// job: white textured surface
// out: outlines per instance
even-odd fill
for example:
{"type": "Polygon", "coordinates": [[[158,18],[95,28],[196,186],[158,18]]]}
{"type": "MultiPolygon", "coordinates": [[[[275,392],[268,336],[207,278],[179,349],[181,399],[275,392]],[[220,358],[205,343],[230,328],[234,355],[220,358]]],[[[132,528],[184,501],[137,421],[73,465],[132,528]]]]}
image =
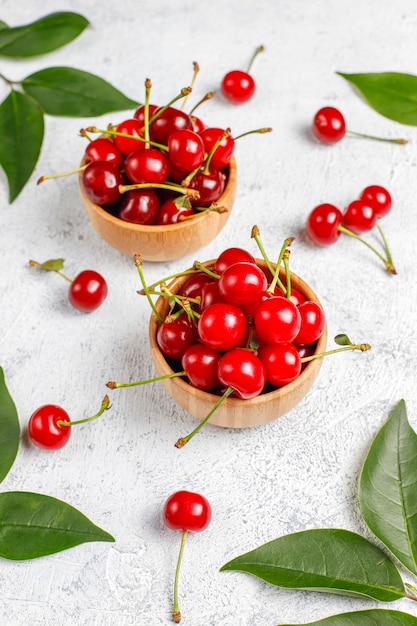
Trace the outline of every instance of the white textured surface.
{"type": "MultiPolygon", "coordinates": [[[[200,491],[212,502],[213,518],[209,529],[188,538],[179,585],[184,626],[273,626],[278,623],[300,623],[346,611],[379,606],[375,602],[314,593],[276,589],[241,573],[219,573],[220,566],[232,557],[283,534],[318,526],[346,528],[369,535],[359,515],[356,492],[361,463],[372,439],[399,398],[405,398],[411,424],[417,428],[416,350],[416,129],[398,125],[374,113],[335,72],[398,71],[416,73],[417,43],[417,14],[414,0],[396,2],[308,0],[209,1],[124,0],[114,3],[49,0],[43,4],[20,0],[0,0],[0,18],[13,26],[61,8],[82,12],[92,25],[76,42],[43,58],[26,61],[1,61],[1,71],[15,80],[46,66],[69,65],[100,74],[133,98],[142,99],[144,78],[153,79],[153,101],[164,103],[190,81],[193,60],[202,67],[195,90],[199,96],[216,87],[226,70],[245,66],[254,48],[262,43],[266,48],[253,67],[258,87],[254,100],[238,108],[217,99],[206,104],[203,117],[210,123],[230,127],[235,135],[260,126],[273,126],[271,135],[247,137],[238,142],[239,188],[233,216],[217,240],[198,254],[203,261],[232,244],[256,250],[249,237],[252,224],[258,224],[268,251],[274,255],[287,235],[297,235],[292,250],[292,269],[310,283],[322,299],[328,316],[330,337],[345,330],[356,341],[368,341],[374,347],[370,353],[338,355],[325,361],[314,389],[292,413],[264,427],[239,431],[222,430],[209,425],[183,450],[174,449],[174,441],[194,428],[195,420],[173,404],[160,384],[112,393],[113,408],[100,421],[74,429],[69,446],[52,454],[30,447],[25,435],[14,467],[1,486],[2,490],[34,490],[66,500],[116,537],[116,544],[91,543],[33,562],[0,562],[0,622],[2,626],[160,626],[170,623],[172,581],[180,536],[163,527],[160,515],[166,496],[181,488],[200,491]],[[333,202],[342,208],[368,184],[384,184],[393,194],[394,207],[382,224],[392,248],[399,275],[391,278],[365,248],[345,238],[332,248],[319,250],[309,243],[302,231],[307,213],[319,202],[333,202]],[[331,148],[312,142],[307,128],[317,108],[330,103],[344,111],[350,129],[374,134],[409,137],[408,146],[398,146],[350,138],[331,148]]],[[[71,169],[78,164],[83,147],[77,131],[92,120],[47,118],[43,151],[33,177],[16,202],[8,206],[5,176],[0,175],[0,321],[0,360],[24,430],[31,412],[43,403],[60,403],[75,419],[96,412],[108,379],[144,379],[154,374],[147,345],[148,304],[136,294],[139,283],[134,263],[100,241],[81,208],[75,177],[34,185],[40,175],[71,169]],[[69,276],[89,266],[102,272],[109,284],[109,296],[102,308],[90,315],[77,314],[66,302],[66,285],[59,277],[34,271],[28,264],[29,257],[42,260],[63,256],[69,276]]],[[[194,257],[164,265],[144,265],[149,281],[190,265],[194,257]]],[[[416,604],[405,600],[388,605],[417,616],[416,604]]],[[[96,122],[118,121],[124,114],[111,114],[96,122]]],[[[0,82],[0,99],[8,92],[0,82]]]]}

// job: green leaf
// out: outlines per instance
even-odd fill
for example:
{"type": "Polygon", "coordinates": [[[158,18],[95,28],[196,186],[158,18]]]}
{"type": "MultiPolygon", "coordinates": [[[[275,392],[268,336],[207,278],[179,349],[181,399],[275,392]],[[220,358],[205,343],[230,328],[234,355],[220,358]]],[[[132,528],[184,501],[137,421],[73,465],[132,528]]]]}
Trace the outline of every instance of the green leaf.
{"type": "Polygon", "coordinates": [[[31,559],[55,553],[87,542],[102,541],[113,542],[114,538],[109,534],[95,525],[82,513],[65,502],[52,497],[36,493],[15,492],[0,493],[0,557],[12,560],[22,560],[31,559]]]}
{"type": "Polygon", "coordinates": [[[280,587],[365,596],[385,602],[393,601],[405,596],[406,592],[399,573],[392,561],[386,556],[384,552],[361,536],[349,531],[338,529],[313,529],[295,533],[278,538],[234,559],[222,566],[221,570],[239,570],[256,576],[269,583],[280,587]]]}
{"type": "Polygon", "coordinates": [[[360,479],[359,499],[362,516],[370,529],[411,573],[417,574],[417,435],[408,422],[405,401],[401,400],[393,410],[388,420],[375,437],[365,460],[360,479]]]}
{"type": "Polygon", "coordinates": [[[45,16],[31,23],[17,27],[7,28],[0,28],[0,56],[21,58],[26,57],[31,57],[45,54],[57,49],[67,44],[79,36],[89,23],[87,19],[81,15],[73,12],[56,12],[45,16]]]}
{"type": "Polygon", "coordinates": [[[25,78],[21,83],[24,91],[33,97],[40,103],[47,114],[58,116],[85,117],[99,116],[108,112],[125,110],[137,107],[138,103],[128,98],[103,79],[93,74],[69,67],[52,67],[37,72],[25,78]]]}
{"type": "Polygon", "coordinates": [[[367,609],[369,610],[357,611],[336,615],[309,623],[293,625],[287,624],[280,624],[277,626],[417,626],[417,617],[402,612],[382,609],[367,609]]]}
{"type": "Polygon", "coordinates": [[[0,20],[0,30],[2,30],[6,28],[8,28],[8,26],[4,21],[0,20]]]}
{"type": "Polygon", "coordinates": [[[343,346],[348,346],[352,345],[352,343],[348,336],[345,334],[339,334],[334,337],[335,344],[343,346]]]}
{"type": "Polygon", "coordinates": [[[63,269],[64,265],[64,259],[60,258],[58,259],[51,259],[44,262],[40,264],[40,268],[47,271],[59,271],[63,269]]]}
{"type": "Polygon", "coordinates": [[[11,202],[16,198],[28,180],[34,169],[38,160],[44,136],[44,125],[43,112],[39,104],[28,95],[13,90],[0,106],[0,164],[6,174],[9,185],[9,198],[11,202]]]}
{"type": "Polygon", "coordinates": [[[369,105],[380,114],[390,119],[401,123],[407,125],[413,126],[417,125],[417,76],[403,73],[390,72],[376,73],[363,73],[349,74],[338,72],[336,73],[354,85],[362,95],[369,105]]]}
{"type": "Polygon", "coordinates": [[[6,385],[3,370],[0,366],[0,483],[6,477],[14,462],[18,451],[20,440],[20,427],[16,407],[6,385]]]}

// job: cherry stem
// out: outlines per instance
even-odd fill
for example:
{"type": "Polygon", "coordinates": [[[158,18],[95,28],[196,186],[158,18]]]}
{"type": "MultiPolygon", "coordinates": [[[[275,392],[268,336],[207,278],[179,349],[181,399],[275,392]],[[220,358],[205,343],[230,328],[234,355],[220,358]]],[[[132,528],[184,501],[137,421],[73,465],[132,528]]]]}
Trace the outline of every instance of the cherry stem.
{"type": "Polygon", "coordinates": [[[159,322],[162,323],[163,319],[156,307],[150,295],[149,289],[147,285],[143,274],[142,263],[142,258],[138,253],[134,257],[134,261],[138,271],[139,276],[143,289],[143,294],[145,294],[151,307],[154,314],[159,322]]]}
{"type": "MultiPolygon", "coordinates": [[[[179,273],[172,274],[152,284],[148,285],[147,289],[151,292],[157,287],[164,283],[182,276],[186,276],[196,274],[199,270],[192,268],[179,273]]],[[[137,292],[141,295],[145,295],[146,294],[145,290],[137,292]]],[[[136,255],[139,256],[141,255],[136,255]]]]}
{"type": "MultiPolygon", "coordinates": [[[[277,263],[275,269],[269,259],[267,255],[260,237],[260,232],[258,227],[255,224],[252,228],[251,237],[254,238],[256,242],[264,260],[270,272],[273,277],[274,285],[273,290],[277,283],[280,288],[285,295],[288,292],[279,277],[279,271],[281,259],[285,249],[286,250],[288,238],[284,243],[281,249],[279,257],[279,263],[277,263]]],[[[267,289],[270,291],[270,288],[267,289]]]]}
{"type": "Polygon", "coordinates": [[[172,100],[162,107],[158,109],[150,119],[148,124],[150,125],[157,119],[170,107],[178,100],[187,96],[191,93],[192,89],[191,87],[184,87],[177,96],[175,96],[172,100]]]}
{"type": "Polygon", "coordinates": [[[72,283],[72,279],[59,270],[54,268],[55,267],[48,267],[48,262],[42,264],[36,261],[30,259],[29,264],[30,266],[37,267],[43,270],[48,271],[53,271],[57,274],[64,278],[67,282],[72,283]]]}
{"type": "Polygon", "coordinates": [[[138,184],[124,185],[119,185],[119,192],[124,193],[131,190],[144,188],[152,188],[165,189],[179,193],[190,197],[194,199],[199,199],[200,195],[198,191],[193,189],[188,189],[182,186],[175,183],[136,183],[138,184]]]}
{"type": "Polygon", "coordinates": [[[218,139],[213,146],[209,153],[204,165],[203,172],[205,175],[209,174],[209,167],[213,156],[218,147],[221,143],[223,139],[230,135],[232,129],[228,128],[227,128],[218,139]]]}
{"type": "Polygon", "coordinates": [[[44,175],[42,176],[38,179],[36,184],[38,185],[45,181],[46,180],[57,178],[64,177],[76,174],[82,172],[87,167],[88,163],[86,163],[86,164],[76,169],[68,171],[63,173],[59,173],[50,175],[44,175]]]}
{"type": "Polygon", "coordinates": [[[82,419],[74,421],[59,420],[56,422],[58,427],[72,426],[89,422],[94,420],[101,416],[103,413],[111,407],[110,402],[108,395],[105,395],[102,401],[99,411],[94,415],[87,418],[82,419]]]}
{"type": "Polygon", "coordinates": [[[146,148],[150,147],[149,121],[149,104],[150,92],[152,84],[150,79],[145,79],[145,92],[144,115],[144,138],[146,142],[146,148]]]}
{"type": "Polygon", "coordinates": [[[392,256],[388,244],[387,240],[381,227],[378,221],[376,223],[376,227],[379,233],[382,240],[383,244],[387,257],[388,262],[392,264],[390,265],[394,268],[392,256]]]}
{"type": "Polygon", "coordinates": [[[287,281],[287,286],[286,288],[279,278],[279,274],[280,266],[287,248],[289,247],[294,239],[293,237],[288,237],[290,238],[285,239],[280,251],[273,274],[273,279],[267,290],[269,293],[273,294],[277,284],[286,296],[290,298],[291,294],[287,281]]]}
{"type": "Polygon", "coordinates": [[[211,270],[200,262],[196,261],[194,264],[194,268],[200,271],[205,273],[209,276],[215,279],[219,279],[220,275],[211,270]]]}
{"type": "Polygon", "coordinates": [[[183,529],[182,534],[180,548],[175,572],[174,585],[173,613],[172,616],[174,623],[180,623],[181,619],[181,613],[179,608],[178,589],[179,576],[185,544],[188,533],[188,529],[183,529]]]}
{"type": "Polygon", "coordinates": [[[255,59],[258,55],[260,53],[264,51],[264,46],[262,45],[260,45],[255,51],[252,56],[248,65],[247,72],[248,74],[250,71],[252,66],[255,59]]]}
{"type": "MultiPolygon", "coordinates": [[[[104,129],[100,129],[94,126],[90,126],[85,129],[87,132],[104,134],[132,139],[136,140],[139,142],[145,143],[149,146],[153,146],[156,147],[162,151],[167,152],[168,150],[168,146],[155,142],[149,140],[139,135],[134,135],[127,133],[123,133],[109,128],[105,130],[104,129]]],[[[148,126],[151,123],[150,120],[148,126]]]]}
{"type": "Polygon", "coordinates": [[[395,268],[392,262],[392,260],[388,260],[383,257],[374,247],[361,237],[354,232],[339,224],[338,230],[356,239],[362,243],[369,248],[372,252],[378,256],[378,257],[383,263],[385,267],[388,272],[394,275],[397,273],[395,268]]]}
{"type": "Polygon", "coordinates": [[[215,412],[225,399],[232,394],[234,390],[232,387],[228,387],[221,397],[220,397],[212,408],[206,416],[195,429],[186,436],[179,438],[175,444],[175,448],[181,448],[185,446],[201,429],[209,420],[215,412]]]}
{"type": "MultiPolygon", "coordinates": [[[[191,90],[193,89],[199,70],[199,66],[197,62],[193,62],[193,76],[190,85],[191,90]]],[[[189,94],[190,93],[188,93],[183,100],[180,110],[183,110],[187,101],[189,94]]]]}
{"type": "Polygon", "coordinates": [[[408,140],[404,139],[390,138],[384,138],[365,134],[349,130],[345,131],[351,135],[363,138],[368,139],[384,142],[397,144],[401,144],[403,145],[408,143],[408,140]]]}
{"type": "Polygon", "coordinates": [[[270,132],[272,132],[272,128],[270,127],[265,127],[259,129],[248,131],[239,135],[235,137],[234,138],[235,141],[246,136],[253,134],[262,134],[270,132]]]}
{"type": "Polygon", "coordinates": [[[290,252],[287,248],[284,252],[283,257],[283,262],[285,270],[286,282],[286,288],[287,286],[286,295],[287,299],[291,299],[291,279],[289,265],[290,252]]]}
{"type": "Polygon", "coordinates": [[[199,106],[208,100],[211,99],[215,96],[216,92],[215,91],[211,91],[211,92],[206,93],[204,97],[198,102],[194,106],[190,111],[189,114],[191,117],[193,114],[199,106]]]}
{"type": "Polygon", "coordinates": [[[353,351],[357,350],[363,352],[370,350],[371,348],[370,344],[366,343],[360,344],[352,344],[318,354],[315,354],[301,358],[301,363],[305,363],[311,361],[315,359],[322,358],[329,355],[341,352],[349,351],[353,351]]]}
{"type": "Polygon", "coordinates": [[[184,371],[174,372],[173,373],[144,380],[131,382],[127,383],[123,383],[114,381],[110,381],[105,384],[110,389],[115,389],[139,386],[156,382],[167,379],[171,379],[177,377],[185,376],[186,375],[184,371]]]}

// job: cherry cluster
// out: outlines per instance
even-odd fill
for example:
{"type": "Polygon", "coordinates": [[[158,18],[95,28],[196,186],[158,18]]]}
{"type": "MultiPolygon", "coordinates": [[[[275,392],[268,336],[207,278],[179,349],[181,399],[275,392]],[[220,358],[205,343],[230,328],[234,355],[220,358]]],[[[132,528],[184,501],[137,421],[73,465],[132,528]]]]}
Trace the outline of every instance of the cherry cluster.
{"type": "Polygon", "coordinates": [[[325,246],[335,243],[342,233],[352,236],[366,245],[381,259],[388,271],[392,274],[396,273],[393,263],[392,256],[385,237],[379,224],[379,220],[390,211],[392,204],[392,198],[388,190],[379,185],[370,185],[363,190],[359,197],[350,203],[343,212],[333,204],[325,203],[316,206],[309,214],[306,224],[306,231],[311,240],[318,245],[325,246]],[[368,243],[361,238],[360,234],[370,231],[376,227],[381,236],[386,258],[368,243]]]}
{"type": "MultiPolygon", "coordinates": [[[[222,210],[215,205],[225,189],[230,161],[234,153],[235,141],[228,129],[206,126],[200,119],[174,106],[161,106],[145,103],[134,112],[133,116],[106,130],[103,135],[91,141],[86,149],[84,158],[86,165],[82,173],[82,182],[86,195],[93,201],[123,220],[144,225],[164,225],[176,223],[193,216],[200,211],[209,209],[222,210]]],[[[97,132],[96,127],[89,127],[82,133],[97,132]]],[[[187,88],[182,95],[188,94],[187,88]]]]}

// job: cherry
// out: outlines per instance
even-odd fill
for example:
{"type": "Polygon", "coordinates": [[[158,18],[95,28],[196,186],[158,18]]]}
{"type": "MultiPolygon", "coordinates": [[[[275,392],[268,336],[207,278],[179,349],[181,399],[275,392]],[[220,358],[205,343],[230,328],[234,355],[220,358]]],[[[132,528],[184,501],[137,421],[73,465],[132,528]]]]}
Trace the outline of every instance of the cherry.
{"type": "Polygon", "coordinates": [[[259,357],[265,367],[267,382],[277,387],[283,386],[291,382],[297,378],[301,371],[302,367],[301,358],[296,346],[292,343],[273,344],[263,346],[259,352],[259,357]]]}
{"type": "Polygon", "coordinates": [[[59,406],[52,404],[43,405],[33,412],[28,422],[28,435],[31,441],[40,448],[51,450],[56,450],[65,446],[70,439],[72,426],[88,422],[98,418],[110,407],[109,397],[106,395],[103,399],[99,410],[95,415],[75,421],[71,421],[67,412],[59,406]]]}
{"type": "Polygon", "coordinates": [[[217,373],[219,381],[225,386],[233,389],[233,394],[242,399],[249,399],[255,397],[261,393],[266,383],[266,374],[264,366],[262,362],[252,351],[242,348],[236,348],[225,352],[219,360],[217,373]]]}
{"type": "Polygon", "coordinates": [[[327,106],[320,109],[315,115],[313,119],[312,128],[313,133],[317,139],[323,143],[328,144],[336,143],[342,139],[347,134],[353,135],[358,137],[391,143],[406,144],[408,140],[402,139],[394,139],[377,137],[360,133],[346,129],[346,124],[344,116],[339,110],[334,107],[327,106]]]}
{"type": "Polygon", "coordinates": [[[169,358],[180,360],[188,347],[193,344],[196,333],[196,328],[184,312],[175,318],[173,315],[166,317],[162,324],[158,327],[157,336],[157,343],[162,353],[169,358]]]}
{"type": "Polygon", "coordinates": [[[167,500],[163,509],[163,520],[167,527],[173,530],[178,530],[182,531],[182,536],[180,549],[176,568],[174,584],[173,621],[178,624],[181,620],[181,613],[179,608],[178,595],[178,589],[179,575],[186,538],[189,531],[194,532],[200,532],[206,529],[210,523],[212,514],[211,507],[207,499],[203,496],[197,493],[182,490],[174,493],[167,500]]]}
{"type": "Polygon", "coordinates": [[[158,197],[154,191],[150,189],[135,189],[125,193],[119,210],[118,217],[126,221],[146,225],[150,225],[155,224],[160,206],[158,197]]]}
{"type": "Polygon", "coordinates": [[[221,91],[224,97],[230,102],[237,104],[243,103],[249,100],[253,95],[255,91],[255,82],[253,78],[249,73],[253,62],[255,58],[264,48],[261,46],[255,50],[248,67],[247,71],[233,70],[227,73],[224,77],[221,83],[221,91]]]}
{"type": "Polygon", "coordinates": [[[258,339],[261,343],[285,343],[292,342],[299,332],[301,324],[301,317],[297,306],[290,300],[286,298],[273,296],[261,302],[255,312],[254,319],[254,323],[255,329],[258,339]]]}
{"type": "Polygon", "coordinates": [[[85,152],[85,162],[104,161],[112,163],[115,167],[120,168],[122,164],[123,158],[122,154],[110,138],[100,137],[93,140],[87,145],[85,152]]]}
{"type": "Polygon", "coordinates": [[[201,292],[201,299],[199,307],[201,311],[207,308],[211,305],[217,303],[222,302],[223,300],[220,294],[218,281],[206,284],[203,288],[201,292]]]}
{"type": "Polygon", "coordinates": [[[226,176],[221,170],[210,170],[207,172],[200,170],[192,177],[188,187],[199,192],[199,199],[191,199],[191,204],[194,206],[206,207],[210,206],[219,199],[224,190],[226,182],[226,176]]]}
{"type": "Polygon", "coordinates": [[[150,130],[150,135],[152,140],[163,145],[167,145],[169,137],[174,131],[181,129],[186,129],[193,130],[193,122],[190,116],[182,111],[174,107],[161,108],[161,107],[154,112],[153,117],[158,116],[153,122],[151,119],[150,130]]]}
{"type": "Polygon", "coordinates": [[[193,343],[184,353],[181,362],[184,371],[188,378],[190,384],[195,387],[201,390],[208,391],[214,390],[218,384],[217,370],[218,362],[221,356],[220,352],[200,343],[193,343]]]}
{"type": "Polygon", "coordinates": [[[212,305],[203,310],[198,321],[198,334],[202,342],[212,348],[221,351],[230,350],[239,346],[243,345],[247,338],[248,332],[248,325],[246,316],[240,308],[232,304],[220,302],[212,305]]]}
{"type": "Polygon", "coordinates": [[[338,208],[331,204],[324,203],[315,207],[308,216],[306,227],[307,233],[312,240],[318,245],[325,246],[336,242],[341,234],[339,227],[343,220],[343,214],[338,208]]]}
{"type": "Polygon", "coordinates": [[[130,182],[135,183],[164,183],[168,177],[169,171],[168,159],[163,152],[155,148],[150,148],[146,149],[140,149],[130,153],[124,160],[124,167],[125,173],[130,182]]]}
{"type": "Polygon", "coordinates": [[[61,271],[63,267],[64,263],[63,259],[53,259],[42,263],[32,260],[28,261],[30,265],[46,271],[53,271],[70,283],[68,294],[68,299],[73,306],[83,312],[91,312],[100,306],[107,296],[108,290],[107,284],[104,278],[97,272],[93,270],[85,270],[81,272],[72,280],[61,271]]]}
{"type": "Polygon", "coordinates": [[[204,287],[208,284],[213,282],[213,278],[205,272],[197,272],[189,277],[181,288],[180,288],[178,294],[186,298],[196,298],[201,296],[204,287]]]}
{"type": "Polygon", "coordinates": [[[237,247],[230,247],[221,252],[217,258],[214,265],[214,272],[220,275],[224,272],[227,267],[235,263],[240,262],[248,262],[256,264],[255,257],[244,249],[237,247]]]}
{"type": "MultiPolygon", "coordinates": [[[[135,111],[133,117],[138,120],[141,126],[143,127],[145,123],[145,105],[140,105],[135,111]]],[[[156,105],[152,104],[148,104],[148,115],[149,121],[151,118],[156,112],[159,107],[156,105]]]]}
{"type": "Polygon", "coordinates": [[[203,140],[199,134],[189,129],[181,129],[173,131],[169,136],[168,141],[168,153],[170,164],[176,169],[185,172],[189,172],[201,166],[204,160],[205,152],[203,140]]]}
{"type": "Polygon", "coordinates": [[[86,194],[91,201],[100,205],[106,205],[115,203],[120,199],[121,195],[118,187],[124,182],[120,170],[115,165],[110,162],[102,161],[96,161],[88,164],[82,174],[82,184],[86,194]]]}
{"type": "Polygon", "coordinates": [[[326,325],[326,319],[323,309],[314,301],[306,300],[297,307],[301,317],[301,325],[298,333],[293,342],[298,345],[306,345],[311,344],[318,340],[323,333],[326,325]]]}
{"type": "MultiPolygon", "coordinates": [[[[134,138],[115,135],[114,137],[114,141],[117,147],[123,155],[127,155],[134,151],[144,149],[146,145],[145,142],[134,138]]],[[[143,126],[139,120],[135,118],[124,120],[124,121],[117,125],[115,129],[117,133],[121,133],[127,135],[132,135],[139,138],[144,138],[142,128],[143,126]]]]}
{"type": "Polygon", "coordinates": [[[364,189],[360,195],[360,199],[367,202],[372,206],[377,217],[378,218],[382,217],[390,211],[392,204],[392,199],[390,193],[384,187],[377,185],[370,185],[364,189]]]}
{"type": "Polygon", "coordinates": [[[377,220],[377,216],[372,205],[364,199],[360,199],[352,202],[346,208],[343,218],[343,225],[347,228],[356,233],[366,232],[372,229],[375,225],[377,220]]]}
{"type": "Polygon", "coordinates": [[[262,269],[250,262],[240,262],[232,265],[225,269],[220,278],[218,284],[220,295],[224,301],[240,306],[250,304],[259,300],[266,291],[268,285],[266,276],[262,269]]]}
{"type": "Polygon", "coordinates": [[[185,204],[179,204],[176,199],[172,198],[163,203],[158,213],[157,220],[157,225],[168,225],[177,223],[183,220],[183,219],[191,217],[195,214],[193,209],[185,204]]]}
{"type": "Polygon", "coordinates": [[[42,406],[35,411],[31,416],[28,423],[28,434],[32,442],[39,447],[44,449],[55,450],[64,447],[70,439],[71,431],[71,427],[57,423],[71,422],[69,416],[65,410],[57,405],[48,404],[42,406]]]}
{"type": "Polygon", "coordinates": [[[220,170],[224,168],[229,164],[234,152],[235,145],[235,141],[229,132],[226,135],[224,129],[209,127],[200,132],[200,135],[203,141],[206,152],[210,153],[213,149],[216,143],[223,137],[211,156],[210,164],[211,168],[220,170]]]}

